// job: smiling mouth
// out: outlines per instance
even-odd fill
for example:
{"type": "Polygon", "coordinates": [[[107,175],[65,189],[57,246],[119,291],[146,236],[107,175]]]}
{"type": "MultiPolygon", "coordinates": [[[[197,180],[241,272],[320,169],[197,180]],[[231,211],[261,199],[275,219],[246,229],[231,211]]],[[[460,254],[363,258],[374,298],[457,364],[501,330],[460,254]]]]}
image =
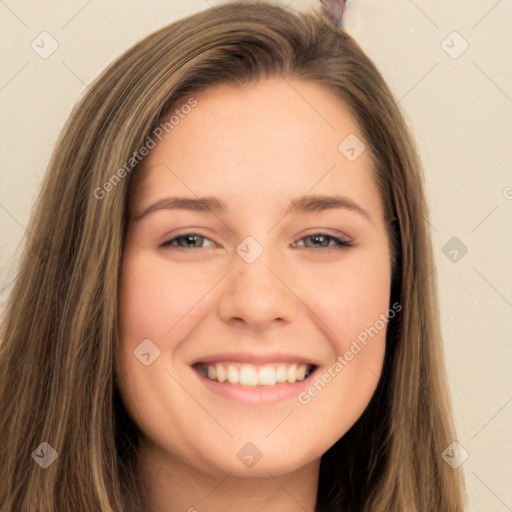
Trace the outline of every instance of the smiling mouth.
{"type": "Polygon", "coordinates": [[[303,381],[316,370],[316,366],[312,365],[297,363],[275,363],[256,365],[247,363],[231,362],[221,362],[217,363],[197,363],[192,367],[207,379],[228,385],[234,384],[247,387],[266,386],[275,386],[281,384],[293,384],[299,381],[303,381]]]}

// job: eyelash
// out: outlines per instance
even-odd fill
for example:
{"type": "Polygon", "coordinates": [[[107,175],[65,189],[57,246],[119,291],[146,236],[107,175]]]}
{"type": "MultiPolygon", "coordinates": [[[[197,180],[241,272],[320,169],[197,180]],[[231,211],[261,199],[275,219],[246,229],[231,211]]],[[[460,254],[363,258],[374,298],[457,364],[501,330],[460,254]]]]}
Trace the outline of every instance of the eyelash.
{"type": "MultiPolygon", "coordinates": [[[[321,247],[317,249],[330,249],[341,250],[347,248],[354,247],[353,243],[333,236],[325,233],[314,233],[301,238],[300,240],[316,237],[321,237],[329,239],[335,242],[335,244],[327,247],[321,247]]],[[[204,236],[193,233],[185,233],[169,240],[161,244],[161,247],[165,248],[169,248],[173,246],[172,243],[180,239],[190,237],[195,237],[203,239],[210,240],[210,239],[204,236]]],[[[202,247],[192,247],[188,248],[184,247],[174,246],[176,248],[180,250],[197,249],[202,249],[202,247]]],[[[305,248],[314,250],[318,248],[304,247],[305,248]]]]}

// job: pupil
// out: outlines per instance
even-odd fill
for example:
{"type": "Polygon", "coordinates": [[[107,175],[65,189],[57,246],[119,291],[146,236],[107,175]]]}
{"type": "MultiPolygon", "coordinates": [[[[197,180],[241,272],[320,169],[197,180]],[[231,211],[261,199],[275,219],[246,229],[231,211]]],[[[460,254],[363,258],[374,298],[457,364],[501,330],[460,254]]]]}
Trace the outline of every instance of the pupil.
{"type": "Polygon", "coordinates": [[[197,245],[193,242],[199,238],[193,235],[188,235],[184,237],[186,241],[187,244],[193,245],[197,245]]]}
{"type": "Polygon", "coordinates": [[[320,243],[320,240],[325,238],[324,236],[320,235],[312,235],[310,238],[314,241],[315,245],[316,243],[320,243]]]}

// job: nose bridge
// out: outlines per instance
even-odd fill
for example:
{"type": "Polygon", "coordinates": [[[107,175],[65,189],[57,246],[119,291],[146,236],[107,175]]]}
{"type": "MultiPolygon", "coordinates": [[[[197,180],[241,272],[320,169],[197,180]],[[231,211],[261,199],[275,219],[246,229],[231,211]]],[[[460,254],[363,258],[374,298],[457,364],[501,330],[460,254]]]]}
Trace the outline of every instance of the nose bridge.
{"type": "MultiPolygon", "coordinates": [[[[234,270],[230,272],[229,283],[223,292],[219,307],[219,315],[225,320],[236,318],[243,320],[248,324],[261,327],[276,319],[291,321],[295,315],[297,307],[297,298],[286,284],[286,277],[282,275],[285,263],[281,261],[278,248],[267,247],[268,243],[264,245],[249,235],[237,246],[234,261],[234,270]]],[[[269,237],[264,240],[268,241],[269,237]]]]}

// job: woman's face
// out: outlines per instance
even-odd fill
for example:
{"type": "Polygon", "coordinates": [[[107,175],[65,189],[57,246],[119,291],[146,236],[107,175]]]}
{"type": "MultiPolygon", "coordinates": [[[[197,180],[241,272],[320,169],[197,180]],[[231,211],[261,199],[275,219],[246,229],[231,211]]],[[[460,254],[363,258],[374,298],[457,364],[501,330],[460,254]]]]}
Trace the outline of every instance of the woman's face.
{"type": "Polygon", "coordinates": [[[369,151],[364,149],[361,131],[342,103],[327,89],[308,81],[276,79],[238,87],[224,85],[208,88],[179,110],[159,143],[145,158],[142,184],[133,197],[122,269],[116,375],[125,406],[143,435],[144,444],[161,458],[209,473],[229,472],[234,475],[256,476],[285,474],[314,462],[351,428],[367,406],[378,382],[383,362],[391,277],[389,253],[381,200],[372,175],[369,151]]]}

